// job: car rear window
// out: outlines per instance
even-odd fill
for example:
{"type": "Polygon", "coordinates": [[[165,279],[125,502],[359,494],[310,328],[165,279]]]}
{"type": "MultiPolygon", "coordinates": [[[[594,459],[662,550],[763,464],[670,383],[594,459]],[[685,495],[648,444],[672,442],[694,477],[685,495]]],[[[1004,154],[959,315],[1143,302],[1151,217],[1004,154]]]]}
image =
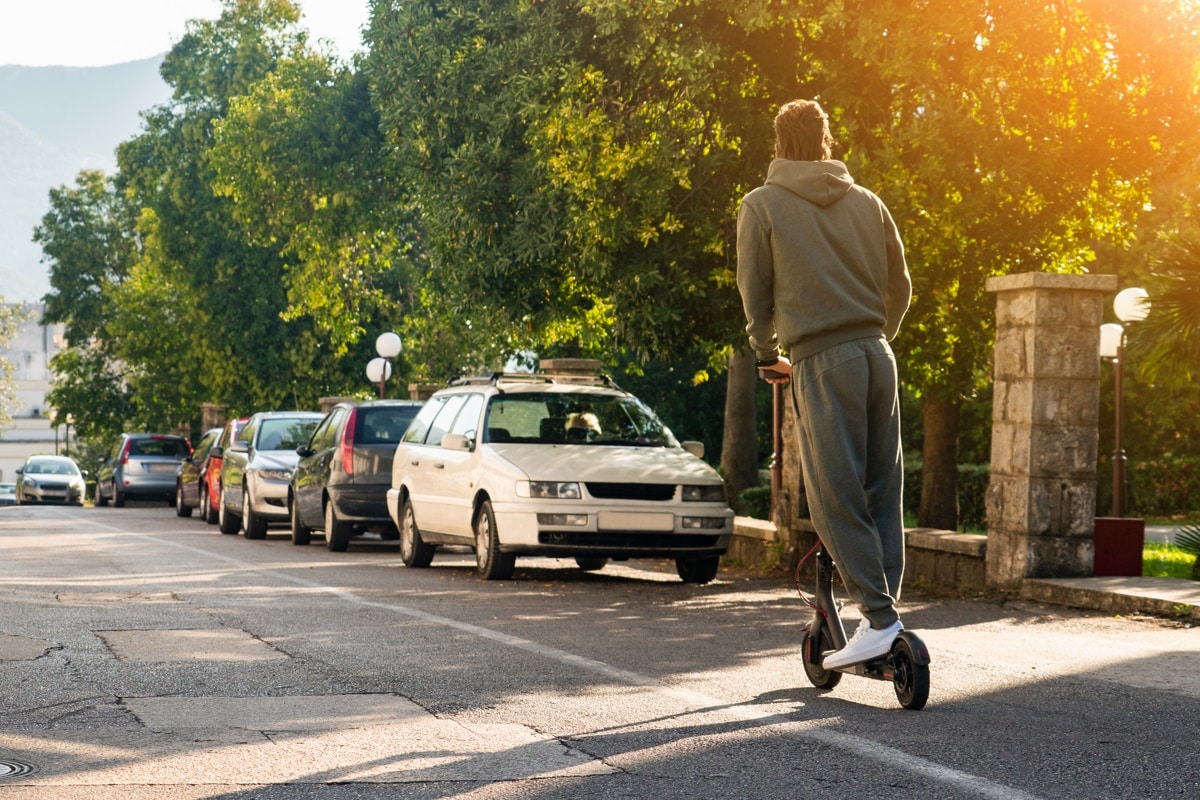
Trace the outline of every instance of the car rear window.
{"type": "Polygon", "coordinates": [[[188,445],[186,440],[176,437],[153,437],[155,438],[131,439],[129,443],[129,456],[160,456],[182,458],[190,454],[188,445]]]}
{"type": "Polygon", "coordinates": [[[378,407],[359,407],[355,430],[355,442],[363,444],[398,444],[421,407],[417,405],[412,406],[378,407]]]}

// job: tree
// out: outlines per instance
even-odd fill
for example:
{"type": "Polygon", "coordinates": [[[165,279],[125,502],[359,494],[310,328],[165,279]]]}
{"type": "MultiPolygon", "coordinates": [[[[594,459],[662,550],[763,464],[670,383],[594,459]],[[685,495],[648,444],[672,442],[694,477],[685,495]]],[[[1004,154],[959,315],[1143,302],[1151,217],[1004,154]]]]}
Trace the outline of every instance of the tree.
{"type": "Polygon", "coordinates": [[[828,98],[846,159],[859,180],[883,195],[902,226],[914,278],[915,302],[897,347],[906,380],[923,399],[925,446],[920,525],[955,528],[958,409],[984,379],[992,332],[991,302],[984,289],[987,277],[1021,271],[1082,271],[1092,263],[1098,240],[1127,244],[1132,230],[1129,221],[1145,201],[1147,172],[1196,138],[1196,129],[1197,8],[1164,1],[1131,5],[1103,0],[1060,5],[1024,0],[1003,5],[926,2],[883,6],[836,2],[796,12],[803,45],[820,65],[800,93],[828,98]]]}
{"type": "Polygon", "coordinates": [[[0,296],[0,426],[6,426],[12,419],[12,412],[17,400],[11,380],[15,367],[8,358],[2,354],[9,342],[15,336],[24,314],[22,307],[5,304],[0,296]]]}
{"type": "Polygon", "coordinates": [[[281,61],[273,72],[231,101],[228,116],[215,122],[216,142],[212,152],[217,192],[233,200],[233,212],[252,245],[274,247],[286,261],[284,267],[289,305],[283,316],[287,321],[310,317],[338,357],[358,342],[372,325],[380,330],[398,326],[415,304],[415,273],[423,260],[400,183],[392,173],[365,74],[311,53],[302,53],[281,61]]]}
{"type": "Polygon", "coordinates": [[[96,171],[80,172],[74,188],[62,187],[50,191],[50,209],[34,232],[34,241],[42,246],[43,260],[49,262],[51,291],[45,297],[44,323],[62,323],[68,346],[54,356],[51,363],[55,379],[46,401],[55,409],[54,425],[60,424],[70,415],[81,438],[101,441],[118,435],[135,413],[131,395],[122,373],[118,344],[109,327],[119,315],[118,297],[122,285],[133,269],[143,245],[135,227],[135,211],[113,180],[96,171]]]}
{"type": "MultiPolygon", "coordinates": [[[[499,355],[527,349],[547,355],[588,355],[638,364],[704,352],[694,383],[724,368],[735,344],[745,347],[733,265],[736,202],[759,177],[771,150],[768,96],[748,47],[770,50],[782,41],[743,2],[676,0],[651,4],[619,1],[556,3],[417,0],[400,4],[376,3],[367,39],[371,47],[369,70],[383,125],[418,207],[432,264],[425,287],[499,355]]],[[[737,488],[757,478],[754,436],[730,436],[724,450],[737,488]]],[[[731,380],[732,408],[754,408],[753,382],[731,380]]]]}

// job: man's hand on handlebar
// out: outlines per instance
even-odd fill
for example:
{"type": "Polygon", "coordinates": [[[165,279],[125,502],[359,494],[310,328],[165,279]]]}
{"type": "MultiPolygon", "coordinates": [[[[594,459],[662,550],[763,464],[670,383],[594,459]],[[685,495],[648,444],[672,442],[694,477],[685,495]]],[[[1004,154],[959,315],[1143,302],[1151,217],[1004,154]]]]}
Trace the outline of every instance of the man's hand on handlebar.
{"type": "Polygon", "coordinates": [[[761,378],[772,384],[783,384],[789,382],[791,377],[791,363],[786,357],[780,356],[778,360],[773,364],[763,367],[759,366],[759,374],[761,378]]]}

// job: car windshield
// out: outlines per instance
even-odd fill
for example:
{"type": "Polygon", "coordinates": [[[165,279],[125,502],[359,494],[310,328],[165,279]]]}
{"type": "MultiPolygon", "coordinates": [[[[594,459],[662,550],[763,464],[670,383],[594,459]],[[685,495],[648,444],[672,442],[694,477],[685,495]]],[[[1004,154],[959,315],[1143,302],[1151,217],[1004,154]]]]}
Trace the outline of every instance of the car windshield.
{"type": "Polygon", "coordinates": [[[487,412],[487,440],[493,443],[513,442],[537,444],[577,444],[607,446],[677,447],[678,443],[670,431],[647,406],[634,397],[581,392],[577,393],[550,393],[504,394],[492,397],[487,412]]]}
{"type": "Polygon", "coordinates": [[[56,460],[34,460],[29,462],[24,469],[24,474],[70,475],[74,476],[80,474],[76,465],[70,461],[54,459],[56,460]]]}
{"type": "Polygon", "coordinates": [[[258,450],[294,450],[299,446],[307,444],[313,431],[320,420],[320,416],[310,419],[280,418],[267,418],[262,421],[258,439],[258,450]]]}

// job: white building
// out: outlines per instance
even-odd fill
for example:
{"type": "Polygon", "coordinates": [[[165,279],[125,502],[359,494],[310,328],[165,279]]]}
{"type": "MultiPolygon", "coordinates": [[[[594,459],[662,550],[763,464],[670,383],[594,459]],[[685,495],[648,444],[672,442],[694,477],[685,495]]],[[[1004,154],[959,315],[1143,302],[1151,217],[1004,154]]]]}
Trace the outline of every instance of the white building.
{"type": "Polygon", "coordinates": [[[45,326],[40,323],[45,307],[38,302],[19,305],[25,317],[13,339],[0,352],[15,366],[14,379],[17,403],[13,413],[13,421],[0,432],[0,482],[14,482],[16,471],[29,455],[61,452],[66,444],[68,430],[53,428],[47,415],[46,397],[51,387],[52,373],[50,367],[50,359],[65,346],[63,324],[45,326]]]}

